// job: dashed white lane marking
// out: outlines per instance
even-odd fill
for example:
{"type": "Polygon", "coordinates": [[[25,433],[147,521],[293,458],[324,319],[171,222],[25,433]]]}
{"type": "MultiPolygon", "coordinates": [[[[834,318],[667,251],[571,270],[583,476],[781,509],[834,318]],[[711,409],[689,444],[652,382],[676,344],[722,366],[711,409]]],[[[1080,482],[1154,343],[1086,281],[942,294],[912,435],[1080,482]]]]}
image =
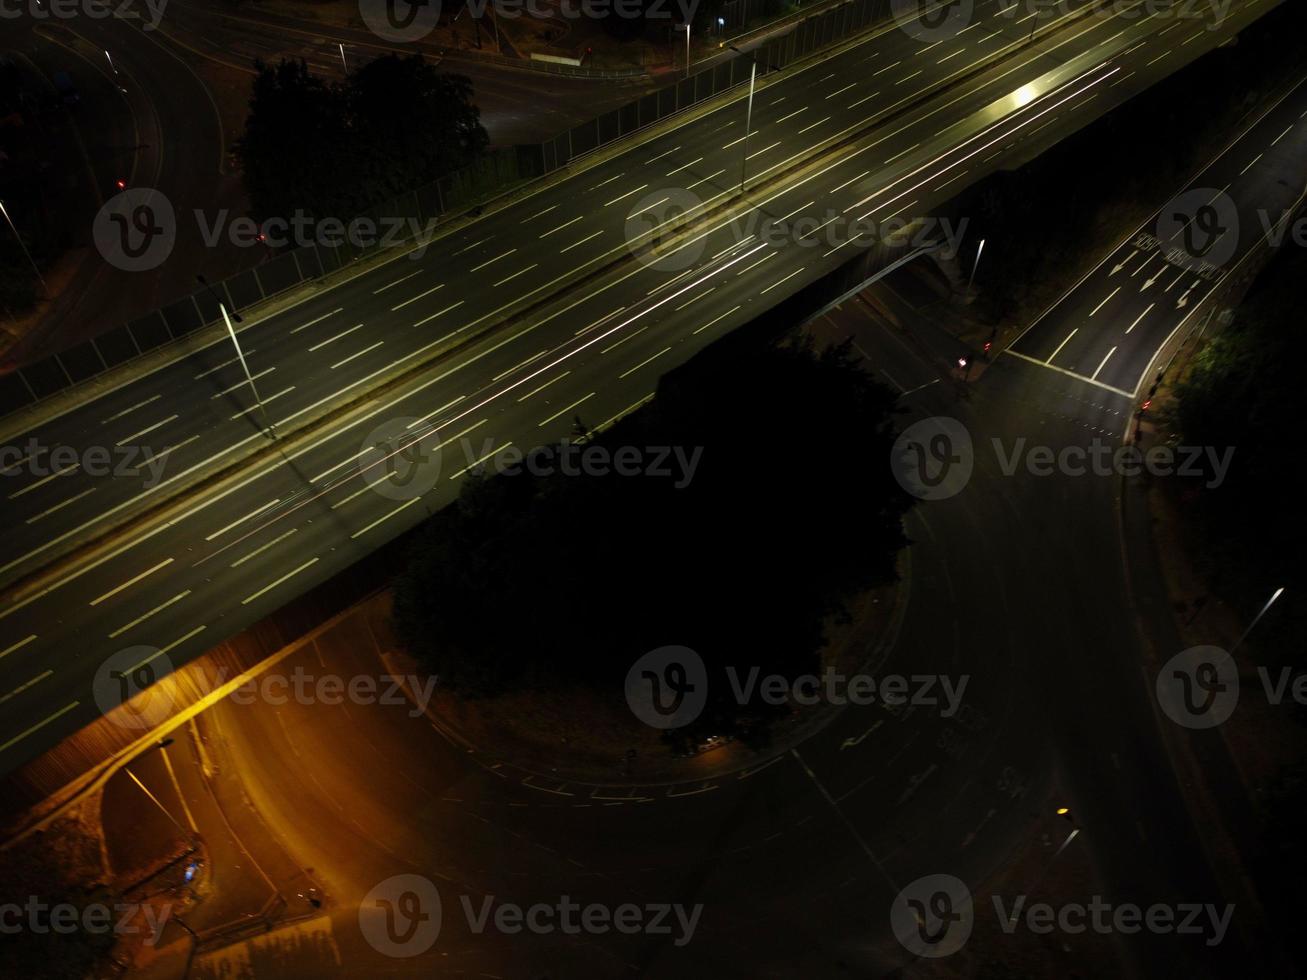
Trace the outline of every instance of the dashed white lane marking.
{"type": "Polygon", "coordinates": [[[1126,331],[1128,335],[1147,315],[1155,306],[1155,303],[1149,305],[1130,326],[1126,331]]]}
{"type": "Polygon", "coordinates": [[[138,432],[124,438],[115,443],[116,446],[121,446],[149,433],[178,418],[178,414],[174,414],[138,432]]]}
{"type": "MultiPolygon", "coordinates": [[[[315,556],[261,589],[242,600],[241,605],[248,604],[300,572],[318,562],[319,558],[315,556]]],[[[403,506],[416,502],[419,498],[413,498],[403,506]]],[[[358,535],[350,535],[355,538],[358,535]]]]}
{"type": "Polygon", "coordinates": [[[0,754],[25,738],[71,711],[80,706],[80,701],[73,701],[4,743],[0,745],[0,754]]]}
{"type": "Polygon", "coordinates": [[[588,242],[603,234],[603,230],[600,230],[578,241],[559,250],[561,254],[588,242]]]}
{"type": "Polygon", "coordinates": [[[360,323],[352,327],[312,346],[307,349],[309,352],[313,352],[361,328],[364,324],[360,323]]]}
{"type": "Polygon", "coordinates": [[[536,427],[542,427],[552,421],[569,411],[575,408],[595,395],[597,393],[592,391],[580,399],[538,423],[536,427]]]}
{"type": "Polygon", "coordinates": [[[664,348],[653,355],[647,358],[619,375],[619,379],[624,379],[628,376],[651,362],[657,358],[671,350],[671,346],[664,348]]]}
{"type": "Polygon", "coordinates": [[[366,533],[410,506],[421,501],[422,497],[414,497],[388,512],[380,518],[372,522],[350,536],[352,540],[366,533]]]}
{"type": "MultiPolygon", "coordinates": [[[[437,285],[418,294],[409,299],[402,302],[395,306],[391,307],[391,312],[395,312],[430,295],[443,288],[444,283],[437,285]]],[[[480,266],[470,271],[476,271],[484,266],[480,266]]],[[[488,261],[485,265],[491,264],[488,261]]],[[[496,261],[492,259],[491,262],[496,261]]]]}
{"type": "Polygon", "coordinates": [[[124,416],[137,409],[145,406],[162,397],[162,394],[156,394],[150,398],[137,403],[114,414],[103,420],[101,424],[106,424],[124,416]]]}
{"type": "Polygon", "coordinates": [[[422,273],[423,269],[416,270],[373,291],[373,295],[377,295],[422,273]]]}
{"type": "Polygon", "coordinates": [[[110,639],[114,639],[158,613],[191,594],[191,590],[185,590],[124,625],[107,635],[110,639]]]}
{"type": "Polygon", "coordinates": [[[1067,336],[1044,363],[1047,364],[1051,364],[1051,363],[1072,338],[1078,330],[1078,328],[1074,328],[1067,336]]]}
{"type": "Polygon", "coordinates": [[[285,539],[291,535],[297,532],[298,528],[291,528],[291,529],[274,539],[260,546],[232,563],[230,567],[235,568],[285,539]]]}
{"type": "Polygon", "coordinates": [[[539,236],[539,239],[543,239],[582,220],[584,216],[580,215],[572,219],[545,232],[539,236]]]}
{"type": "MultiPolygon", "coordinates": [[[[218,392],[211,396],[211,400],[222,397],[249,384],[249,379],[242,379],[242,380],[218,392]]],[[[276,370],[274,366],[252,375],[253,380],[257,380],[276,370]]]]}
{"type": "Polygon", "coordinates": [[[647,183],[639,186],[634,189],[611,200],[602,205],[606,207],[619,202],[635,194],[649,186],[647,183]]]}
{"type": "Polygon", "coordinates": [[[344,358],[329,367],[333,370],[369,353],[383,345],[385,341],[377,341],[376,343],[344,358]]]}
{"type": "Polygon", "coordinates": [[[222,528],[205,537],[205,541],[212,541],[226,532],[270,508],[280,502],[280,498],[276,498],[249,512],[222,528]]]}
{"type": "Polygon", "coordinates": [[[131,586],[156,571],[172,563],[174,559],[170,557],[132,578],[126,581],[90,602],[89,605],[94,606],[131,586]]]}
{"type": "Polygon", "coordinates": [[[1108,302],[1120,292],[1121,287],[1118,286],[1105,298],[1094,309],[1089,315],[1092,317],[1096,315],[1108,302]]]}
{"type": "MultiPolygon", "coordinates": [[[[343,308],[338,308],[331,311],[290,330],[291,334],[297,333],[343,311],[343,308]]],[[[226,363],[233,363],[232,360],[226,363]]]]}
{"type": "Polygon", "coordinates": [[[482,263],[469,270],[471,272],[476,272],[516,252],[517,248],[513,248],[482,263]]]}
{"type": "Polygon", "coordinates": [[[26,519],[25,523],[31,525],[70,505],[96,491],[96,487],[91,487],[65,500],[30,518],[26,519]]]}
{"type": "Polygon", "coordinates": [[[1103,358],[1091,377],[1091,380],[1096,380],[1103,368],[1116,351],[1117,347],[1113,346],[1103,358]]]}
{"type": "Polygon", "coordinates": [[[539,263],[534,263],[510,275],[505,278],[493,283],[492,288],[496,288],[538,267],[539,263]]]}
{"type": "Polygon", "coordinates": [[[1,658],[25,646],[37,638],[37,634],[32,634],[17,642],[0,652],[0,658],[1,658]]]}
{"type": "Polygon", "coordinates": [[[460,300],[455,303],[414,323],[415,327],[421,326],[464,304],[466,300],[460,300]]]}

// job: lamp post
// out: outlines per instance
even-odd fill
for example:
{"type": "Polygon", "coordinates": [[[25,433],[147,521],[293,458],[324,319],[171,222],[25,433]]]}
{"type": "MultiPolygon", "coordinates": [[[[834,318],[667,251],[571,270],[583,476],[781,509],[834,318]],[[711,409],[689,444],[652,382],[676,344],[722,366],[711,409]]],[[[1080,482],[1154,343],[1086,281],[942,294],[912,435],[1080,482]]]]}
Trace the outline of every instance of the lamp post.
{"type": "MultiPolygon", "coordinates": [[[[751,67],[746,113],[746,128],[742,143],[741,177],[740,190],[744,191],[747,173],[747,151],[748,141],[751,129],[751,112],[755,88],[757,61],[754,56],[740,51],[735,45],[727,44],[728,48],[738,54],[744,55],[750,59],[751,67]]],[[[767,70],[777,70],[776,66],[766,65],[767,70]]]]}
{"type": "Polygon", "coordinates": [[[1275,591],[1236,642],[1229,652],[1231,656],[1237,650],[1260,620],[1277,600],[1285,590],[1283,586],[1275,591]]]}
{"type": "Polygon", "coordinates": [[[691,61],[690,47],[691,25],[688,21],[682,25],[685,33],[685,76],[688,80],[690,73],[690,59],[691,61]]]}
{"type": "Polygon", "coordinates": [[[967,292],[970,293],[974,280],[982,252],[986,241],[983,238],[979,243],[977,252],[973,262],[973,267],[968,281],[967,292]]]}
{"type": "Polygon", "coordinates": [[[0,200],[0,210],[29,262],[46,296],[50,295],[48,286],[27,247],[18,232],[2,200],[0,200]]]}
{"type": "MultiPolygon", "coordinates": [[[[263,419],[266,426],[265,433],[271,440],[276,438],[274,426],[269,420],[266,412],[266,408],[259,395],[253,377],[250,372],[230,317],[225,304],[216,294],[203,275],[197,275],[197,279],[217,302],[224,322],[235,349],[236,353],[263,419]]],[[[236,314],[236,321],[240,322],[240,315],[236,314]]]]}

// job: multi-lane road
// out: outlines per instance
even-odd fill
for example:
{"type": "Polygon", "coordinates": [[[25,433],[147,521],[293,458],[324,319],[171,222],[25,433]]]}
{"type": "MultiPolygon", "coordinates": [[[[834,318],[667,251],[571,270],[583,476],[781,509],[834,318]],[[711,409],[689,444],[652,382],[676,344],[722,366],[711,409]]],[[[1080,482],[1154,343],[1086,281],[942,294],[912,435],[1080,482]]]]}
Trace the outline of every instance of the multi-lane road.
{"type": "MultiPolygon", "coordinates": [[[[139,531],[0,610],[0,695],[7,711],[0,737],[0,766],[13,767],[98,713],[91,677],[109,654],[134,647],[156,667],[186,660],[284,603],[452,499],[463,471],[510,444],[523,449],[568,435],[576,415],[594,427],[643,402],[663,371],[842,261],[849,251],[848,223],[921,215],[994,167],[1017,144],[1073,128],[1204,51],[1275,4],[1265,0],[1245,5],[1215,31],[1198,22],[1175,26],[1132,8],[1084,17],[919,105],[920,87],[1024,36],[1028,28],[985,4],[973,29],[936,43],[892,32],[795,73],[760,91],[747,144],[751,181],[786,170],[809,150],[899,103],[911,107],[832,155],[752,193],[734,221],[719,217],[647,260],[616,267],[508,329],[477,341],[422,376],[367,402],[353,416],[260,462],[242,477],[175,507],[168,521],[139,531]],[[434,463],[401,487],[373,447],[400,432],[422,440],[434,463]],[[794,222],[806,216],[811,232],[766,237],[739,220],[794,222]]],[[[724,202],[734,190],[745,133],[738,101],[607,160],[447,238],[422,256],[391,262],[241,333],[270,420],[283,435],[321,406],[366,393],[371,382],[522,300],[547,295],[562,276],[624,256],[629,227],[655,225],[672,197],[699,208],[724,202]]],[[[4,460],[11,520],[3,571],[9,575],[36,568],[77,538],[107,526],[141,497],[161,499],[215,456],[265,444],[260,417],[229,347],[219,343],[6,442],[11,445],[146,446],[153,463],[163,458],[162,482],[145,488],[140,478],[89,478],[83,465],[41,476],[20,460],[4,460]]]]}
{"type": "Polygon", "coordinates": [[[1286,215],[1307,190],[1300,165],[1307,142],[1307,117],[1296,87],[1260,114],[1259,120],[1239,133],[1186,187],[1119,246],[1008,348],[1007,353],[1136,399],[1151,378],[1146,375],[1154,356],[1193,315],[1227,274],[1276,233],[1291,233],[1283,227],[1286,215]]]}

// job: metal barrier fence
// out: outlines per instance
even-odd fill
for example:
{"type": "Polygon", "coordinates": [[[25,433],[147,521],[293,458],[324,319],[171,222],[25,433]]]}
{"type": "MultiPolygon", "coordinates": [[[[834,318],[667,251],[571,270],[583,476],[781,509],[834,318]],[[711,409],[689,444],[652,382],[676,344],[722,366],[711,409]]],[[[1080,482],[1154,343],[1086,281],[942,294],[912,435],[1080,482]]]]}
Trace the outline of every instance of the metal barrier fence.
{"type": "MultiPolygon", "coordinates": [[[[760,74],[785,67],[891,16],[890,0],[849,0],[804,17],[787,33],[764,42],[750,54],[710,67],[571,129],[543,143],[492,150],[474,164],[365,212],[360,218],[413,220],[420,226],[503,193],[505,187],[542,177],[593,151],[697,105],[748,81],[751,59],[756,60],[760,74]]],[[[217,299],[204,288],[137,319],[50,356],[0,375],[0,416],[7,415],[102,374],[173,341],[181,339],[220,319],[217,299]]],[[[304,283],[338,271],[369,252],[394,244],[374,244],[365,248],[346,242],[335,246],[320,244],[293,249],[213,285],[213,291],[234,311],[244,310],[304,283]]]]}

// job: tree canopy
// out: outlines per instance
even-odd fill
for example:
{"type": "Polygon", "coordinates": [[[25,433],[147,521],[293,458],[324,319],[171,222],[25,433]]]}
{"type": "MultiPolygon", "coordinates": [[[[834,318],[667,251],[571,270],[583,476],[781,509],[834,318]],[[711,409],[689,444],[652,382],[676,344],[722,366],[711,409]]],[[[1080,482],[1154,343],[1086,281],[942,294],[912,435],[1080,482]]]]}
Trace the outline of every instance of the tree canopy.
{"type": "Polygon", "coordinates": [[[332,217],[346,220],[399,194],[423,186],[468,163],[483,151],[488,143],[468,78],[439,72],[419,56],[386,55],[351,71],[343,83],[328,82],[311,74],[303,61],[283,60],[272,66],[258,62],[244,135],[237,147],[254,218],[289,217],[300,211],[317,218],[332,217]]]}
{"type": "MultiPolygon", "coordinates": [[[[1300,433],[1298,402],[1301,371],[1296,356],[1296,327],[1300,317],[1301,283],[1307,275],[1307,253],[1287,244],[1239,309],[1234,323],[1208,341],[1179,389],[1173,418],[1186,445],[1236,448],[1225,481],[1217,488],[1194,487],[1193,502],[1204,529],[1213,587],[1249,604],[1264,601],[1272,588],[1288,587],[1281,605],[1264,627],[1280,632],[1286,640],[1299,638],[1307,609],[1302,599],[1307,582],[1301,559],[1307,548],[1307,531],[1301,517],[1302,490],[1307,474],[1301,455],[1293,451],[1300,433]]],[[[1297,644],[1291,642],[1283,649],[1297,661],[1297,644]]]]}
{"type": "Polygon", "coordinates": [[[613,454],[621,447],[703,447],[689,485],[656,476],[503,475],[468,479],[457,503],[431,517],[416,540],[408,566],[396,585],[395,622],[408,648],[448,686],[465,695],[489,695],[530,686],[587,685],[621,698],[626,672],[641,655],[665,645],[685,645],[699,653],[709,670],[710,703],[694,729],[705,734],[758,734],[770,712],[758,703],[738,707],[722,672],[729,665],[789,675],[818,671],[824,621],[860,590],[894,581],[896,554],[905,543],[900,521],[910,502],[889,473],[894,395],[863,372],[844,346],[819,353],[800,341],[724,358],[705,355],[664,378],[654,401],[593,441],[613,454]],[[727,370],[736,378],[728,387],[718,381],[727,370]]]}

